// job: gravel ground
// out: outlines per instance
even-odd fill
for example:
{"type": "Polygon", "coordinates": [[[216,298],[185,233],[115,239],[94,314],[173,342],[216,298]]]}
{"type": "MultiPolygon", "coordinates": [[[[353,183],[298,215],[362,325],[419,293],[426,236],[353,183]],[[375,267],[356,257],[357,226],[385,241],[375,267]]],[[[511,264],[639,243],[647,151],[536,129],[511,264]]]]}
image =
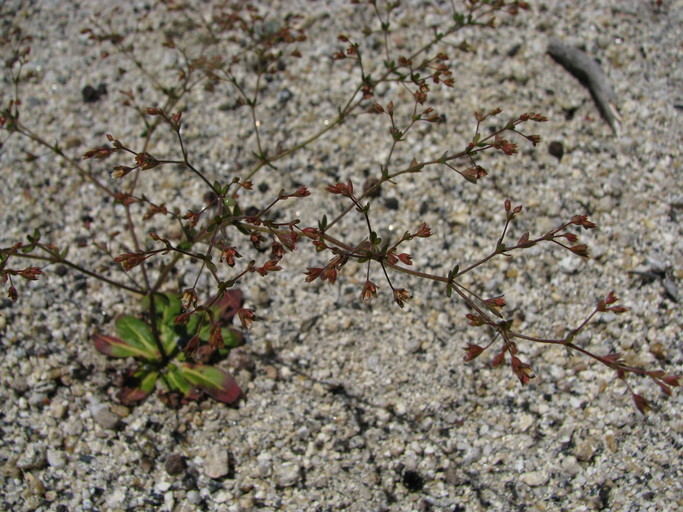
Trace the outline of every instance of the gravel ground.
{"type": "MultiPolygon", "coordinates": [[[[394,306],[378,273],[379,298],[367,306],[357,300],[365,273],[349,265],[335,286],[302,283],[302,271],[323,261],[306,247],[285,259],[286,269],[266,279],[252,278],[243,287],[248,302],[262,318],[250,332],[245,352],[255,365],[233,370],[247,395],[235,408],[208,400],[169,410],[154,396],[133,409],[116,403],[114,381],[125,366],[96,352],[88,340],[96,329],[110,329],[114,315],[137,308],[131,297],[69,271],[47,268],[47,278],[19,286],[20,300],[0,302],[0,508],[9,511],[218,511],[269,510],[304,511],[673,510],[683,507],[681,392],[667,399],[649,381],[630,379],[637,389],[653,399],[654,412],[645,420],[635,411],[628,391],[605,369],[558,349],[519,344],[538,377],[523,388],[508,369],[491,369],[485,360],[463,363],[463,345],[482,341],[482,332],[468,326],[463,305],[445,299],[441,288],[397,275],[397,285],[411,289],[415,297],[403,311],[394,306]]],[[[519,139],[520,156],[484,156],[490,175],[479,185],[469,185],[446,169],[430,169],[385,188],[373,207],[373,222],[382,237],[406,231],[426,220],[435,236],[410,248],[417,269],[441,273],[488,253],[501,231],[505,197],[526,206],[512,232],[542,233],[577,214],[589,214],[600,228],[582,235],[593,251],[588,261],[540,245],[477,270],[464,282],[487,295],[504,294],[517,329],[532,335],[561,336],[567,326],[576,326],[599,298],[613,289],[631,311],[626,315],[602,315],[577,342],[602,354],[620,350],[629,363],[682,374],[680,292],[683,277],[681,143],[683,5],[680,1],[564,2],[536,2],[518,17],[500,16],[498,30],[469,30],[448,40],[457,45],[466,40],[472,51],[444,50],[457,57],[453,89],[434,87],[433,103],[446,122],[417,129],[393,156],[396,166],[463,149],[474,128],[473,110],[501,107],[509,116],[532,110],[549,116],[550,122],[530,127],[544,138],[536,149],[519,139]],[[601,118],[587,91],[545,53],[553,35],[599,59],[616,92],[623,123],[618,137],[601,118]],[[548,153],[551,140],[563,144],[562,159],[548,153]]],[[[123,91],[131,92],[140,106],[156,105],[161,95],[134,63],[114,53],[106,60],[81,29],[109,22],[132,43],[155,81],[173,83],[174,52],[159,49],[165,29],[183,33],[183,25],[154,2],[125,2],[114,12],[105,1],[9,1],[0,6],[2,31],[17,25],[33,38],[21,120],[50,143],[57,141],[74,160],[111,134],[134,147],[144,126],[132,109],[122,108],[123,91]],[[91,104],[83,102],[83,87],[107,85],[107,94],[91,104]]],[[[309,39],[298,46],[302,55],[264,85],[260,136],[270,148],[300,140],[329,123],[358,79],[349,62],[333,62],[339,32],[361,39],[364,27],[379,28],[369,8],[347,2],[281,1],[264,10],[275,24],[288,12],[302,12],[309,39]]],[[[46,240],[76,244],[91,237],[101,241],[122,226],[121,212],[47,149],[3,132],[0,247],[10,246],[38,226],[46,240]]],[[[281,210],[314,225],[324,212],[332,219],[342,206],[322,190],[330,183],[351,178],[358,186],[377,170],[390,148],[386,116],[357,116],[308,148],[255,177],[254,205],[266,205],[280,189],[308,185],[315,194],[281,210]]],[[[185,134],[192,161],[209,175],[225,179],[251,163],[255,137],[245,109],[236,108],[234,92],[226,86],[210,94],[199,86],[183,101],[185,134]]],[[[397,14],[391,44],[406,51],[419,45],[450,13],[449,2],[407,0],[397,14]]],[[[196,179],[165,169],[144,175],[140,190],[172,207],[198,208],[204,191],[196,179]]],[[[74,260],[120,273],[93,248],[73,249],[74,260]]],[[[406,105],[406,91],[386,88],[375,98],[382,104],[406,105]]],[[[336,235],[357,241],[362,222],[351,214],[336,235]]],[[[151,146],[154,154],[173,154],[173,139],[165,134],[151,146]]],[[[193,279],[192,267],[180,267],[176,279],[181,288],[193,279]]],[[[93,173],[106,181],[109,163],[93,162],[93,173]]],[[[194,1],[195,12],[207,15],[213,2],[194,1]]],[[[3,106],[8,100],[8,82],[3,82],[3,106]]]]}

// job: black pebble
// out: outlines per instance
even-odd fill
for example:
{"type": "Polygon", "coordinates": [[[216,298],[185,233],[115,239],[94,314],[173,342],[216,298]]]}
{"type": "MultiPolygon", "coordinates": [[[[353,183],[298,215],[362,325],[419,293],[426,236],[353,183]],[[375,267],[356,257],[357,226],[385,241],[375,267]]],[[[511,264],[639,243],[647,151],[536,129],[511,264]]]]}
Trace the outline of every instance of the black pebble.
{"type": "Polygon", "coordinates": [[[564,148],[562,142],[558,141],[551,141],[548,146],[548,152],[553,156],[561,160],[564,154],[564,148]]]}
{"type": "Polygon", "coordinates": [[[408,491],[412,492],[416,492],[421,490],[424,485],[424,480],[416,471],[408,470],[403,473],[402,482],[408,491]]]}
{"type": "Polygon", "coordinates": [[[178,454],[172,454],[166,459],[165,464],[165,469],[168,474],[173,476],[181,474],[185,470],[186,466],[184,457],[178,454]]]}
{"type": "Polygon", "coordinates": [[[93,103],[98,101],[102,96],[107,94],[107,86],[104,84],[100,84],[96,89],[90,85],[86,85],[82,90],[82,95],[84,103],[93,103]]]}
{"type": "Polygon", "coordinates": [[[399,206],[399,202],[398,199],[394,198],[388,198],[385,202],[385,206],[390,210],[398,210],[399,206]]]}

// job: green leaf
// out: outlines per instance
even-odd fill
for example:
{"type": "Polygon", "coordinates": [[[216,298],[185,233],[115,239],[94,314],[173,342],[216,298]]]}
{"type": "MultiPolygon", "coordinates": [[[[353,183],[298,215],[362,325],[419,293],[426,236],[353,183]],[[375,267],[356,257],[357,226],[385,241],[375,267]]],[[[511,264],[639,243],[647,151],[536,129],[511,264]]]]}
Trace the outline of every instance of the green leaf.
{"type": "Polygon", "coordinates": [[[241,331],[233,328],[222,328],[221,331],[225,346],[233,348],[238,347],[244,344],[244,337],[241,331]]]}
{"type": "Polygon", "coordinates": [[[165,376],[165,381],[171,390],[179,391],[185,396],[189,395],[192,390],[192,386],[185,378],[181,369],[176,366],[171,364],[168,368],[168,371],[165,376]]]}
{"type": "Polygon", "coordinates": [[[187,363],[182,366],[181,371],[183,377],[189,382],[195,385],[215,399],[230,404],[235,403],[243,393],[232,376],[227,372],[215,367],[207,365],[195,365],[187,363]]]}
{"type": "Polygon", "coordinates": [[[141,401],[151,394],[155,387],[159,372],[144,369],[135,373],[132,384],[124,386],[117,394],[117,398],[125,405],[131,405],[141,401]]]}
{"type": "Polygon", "coordinates": [[[162,357],[158,350],[154,341],[150,327],[144,321],[129,315],[123,315],[116,320],[116,327],[118,332],[122,339],[126,341],[128,345],[139,351],[139,356],[149,360],[157,360],[162,357]]]}
{"type": "Polygon", "coordinates": [[[158,325],[159,332],[164,349],[167,354],[172,354],[177,348],[177,341],[182,331],[181,327],[175,323],[175,318],[181,313],[182,307],[181,301],[173,294],[160,294],[156,297],[161,297],[163,306],[157,313],[159,318],[158,325]]]}

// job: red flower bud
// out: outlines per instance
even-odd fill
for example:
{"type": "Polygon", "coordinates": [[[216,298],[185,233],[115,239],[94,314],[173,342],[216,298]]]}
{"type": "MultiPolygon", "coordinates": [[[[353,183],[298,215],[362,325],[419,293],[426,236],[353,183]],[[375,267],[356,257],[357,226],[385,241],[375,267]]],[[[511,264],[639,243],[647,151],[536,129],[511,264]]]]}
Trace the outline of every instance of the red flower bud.
{"type": "Polygon", "coordinates": [[[404,289],[395,289],[393,292],[394,297],[394,301],[398,304],[399,307],[403,308],[406,301],[412,298],[411,294],[408,290],[404,289]]]}
{"type": "Polygon", "coordinates": [[[515,356],[512,356],[511,361],[511,368],[522,384],[528,383],[530,379],[534,378],[535,376],[531,368],[528,364],[523,363],[520,359],[515,356]]]}
{"type": "Polygon", "coordinates": [[[224,347],[224,340],[222,334],[220,325],[213,324],[210,329],[209,342],[210,347],[214,349],[219,349],[224,347]]]}
{"type": "Polygon", "coordinates": [[[398,255],[398,259],[403,263],[406,265],[411,265],[413,264],[412,259],[410,255],[406,253],[402,253],[398,255]]]}
{"type": "Polygon", "coordinates": [[[368,280],[366,280],[361,294],[361,298],[364,303],[369,303],[372,297],[376,297],[377,293],[377,288],[375,284],[368,280]]]}
{"type": "Polygon", "coordinates": [[[242,325],[245,329],[249,329],[252,325],[255,320],[256,320],[256,316],[253,310],[247,309],[239,309],[237,313],[239,318],[242,325]]]}
{"type": "Polygon", "coordinates": [[[569,250],[578,255],[582,257],[589,257],[588,248],[586,244],[580,244],[569,248],[569,250]]]}
{"type": "Polygon", "coordinates": [[[466,353],[463,359],[466,363],[467,362],[471,361],[480,355],[484,350],[484,348],[478,345],[474,344],[468,344],[465,348],[466,353]]]}
{"type": "Polygon", "coordinates": [[[18,272],[22,278],[29,280],[37,280],[39,275],[43,274],[42,270],[37,267],[28,267],[18,272]]]}
{"type": "Polygon", "coordinates": [[[651,409],[649,402],[641,395],[634,393],[632,395],[635,404],[640,413],[646,417],[651,409]]]}
{"type": "Polygon", "coordinates": [[[668,375],[662,378],[662,380],[667,384],[671,386],[676,386],[676,387],[680,386],[679,376],[674,376],[668,375]]]}
{"type": "Polygon", "coordinates": [[[432,235],[431,231],[429,227],[426,223],[423,223],[413,235],[414,236],[426,238],[431,236],[432,235]]]}

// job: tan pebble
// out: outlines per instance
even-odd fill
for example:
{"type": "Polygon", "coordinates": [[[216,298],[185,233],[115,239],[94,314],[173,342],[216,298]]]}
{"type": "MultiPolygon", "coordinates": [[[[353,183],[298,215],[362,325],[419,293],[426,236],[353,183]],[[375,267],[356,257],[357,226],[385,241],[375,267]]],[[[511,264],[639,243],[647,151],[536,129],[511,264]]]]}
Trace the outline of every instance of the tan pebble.
{"type": "Polygon", "coordinates": [[[17,458],[13,457],[8,460],[6,464],[0,467],[0,474],[7,476],[11,478],[20,478],[22,474],[21,470],[16,466],[17,458]]]}
{"type": "Polygon", "coordinates": [[[54,380],[59,379],[63,376],[64,372],[61,368],[52,368],[54,369],[50,369],[47,373],[47,375],[50,380],[54,380]]]}
{"type": "Polygon", "coordinates": [[[25,477],[28,482],[30,490],[33,495],[43,496],[47,490],[41,480],[30,473],[25,473],[25,477]]]}
{"type": "Polygon", "coordinates": [[[264,368],[266,376],[266,377],[271,380],[277,380],[278,378],[278,373],[277,369],[273,366],[272,365],[268,365],[264,368]]]}
{"type": "Polygon", "coordinates": [[[666,353],[662,344],[658,342],[655,342],[650,344],[649,349],[650,353],[654,355],[657,359],[666,359],[666,353]]]}
{"type": "Polygon", "coordinates": [[[579,442],[574,449],[574,455],[579,461],[586,462],[590,461],[594,455],[596,450],[596,443],[591,439],[579,442]]]}
{"type": "Polygon", "coordinates": [[[79,137],[74,135],[69,136],[65,139],[64,144],[65,149],[72,149],[81,145],[83,142],[82,138],[79,137]]]}
{"type": "Polygon", "coordinates": [[[510,279],[515,279],[518,277],[519,273],[519,271],[515,268],[510,268],[506,273],[506,277],[510,279]]]}
{"type": "Polygon", "coordinates": [[[79,437],[74,435],[75,436],[69,436],[65,438],[63,446],[65,451],[69,453],[73,453],[77,444],[79,440],[79,437]]]}
{"type": "Polygon", "coordinates": [[[609,450],[613,453],[617,453],[618,447],[615,436],[611,434],[607,434],[604,439],[605,439],[605,444],[609,450]]]}
{"type": "Polygon", "coordinates": [[[127,417],[130,413],[130,409],[127,407],[119,404],[115,404],[110,407],[111,411],[118,416],[122,418],[123,418],[127,417]]]}

